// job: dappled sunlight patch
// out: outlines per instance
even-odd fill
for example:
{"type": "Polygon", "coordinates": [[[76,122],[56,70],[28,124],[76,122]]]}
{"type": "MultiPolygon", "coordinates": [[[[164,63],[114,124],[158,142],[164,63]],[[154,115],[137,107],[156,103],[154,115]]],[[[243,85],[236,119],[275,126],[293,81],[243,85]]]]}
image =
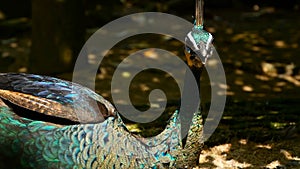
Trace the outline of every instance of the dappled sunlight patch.
{"type": "Polygon", "coordinates": [[[201,169],[212,168],[221,169],[228,168],[242,168],[251,167],[252,165],[248,163],[245,162],[241,163],[234,159],[227,159],[228,156],[227,156],[230,150],[232,145],[230,144],[225,144],[221,145],[215,146],[207,150],[203,150],[200,156],[200,164],[199,168],[201,169]]]}
{"type": "Polygon", "coordinates": [[[235,92],[231,91],[226,91],[226,95],[229,96],[234,96],[235,94],[235,92]]]}
{"type": "Polygon", "coordinates": [[[18,72],[22,73],[26,73],[28,70],[28,68],[26,67],[20,67],[18,70],[18,72]]]}
{"type": "Polygon", "coordinates": [[[202,152],[200,158],[200,169],[208,168],[213,169],[217,168],[224,169],[233,169],[248,168],[255,169],[259,168],[274,169],[281,168],[296,169],[300,168],[300,158],[298,157],[300,152],[299,141],[299,137],[292,140],[279,140],[275,142],[271,140],[261,143],[252,141],[248,139],[242,138],[232,138],[231,143],[213,145],[210,147],[205,147],[202,152]]]}
{"type": "Polygon", "coordinates": [[[288,126],[288,123],[276,122],[271,122],[270,124],[272,128],[277,129],[282,129],[287,126],[288,126]]]}
{"type": "Polygon", "coordinates": [[[243,75],[244,73],[244,71],[239,69],[236,69],[235,72],[237,75],[243,75]]]}
{"type": "Polygon", "coordinates": [[[12,43],[10,43],[10,47],[13,48],[17,48],[18,47],[18,43],[14,42],[12,43]]]}
{"type": "Polygon", "coordinates": [[[278,160],[274,160],[276,161],[273,161],[265,166],[266,168],[271,169],[276,169],[278,165],[279,167],[281,165],[279,161],[278,160]]]}
{"type": "MultiPolygon", "coordinates": [[[[291,159],[289,160],[293,159],[294,159],[294,158],[291,153],[286,150],[282,149],[281,148],[280,153],[282,153],[286,158],[287,159],[291,159]]],[[[300,160],[299,158],[296,159],[300,160]]]]}
{"type": "Polygon", "coordinates": [[[291,43],[291,48],[295,48],[294,49],[299,47],[299,44],[297,43],[293,43],[292,45],[291,43]]]}
{"type": "Polygon", "coordinates": [[[265,118],[267,116],[257,116],[256,118],[257,120],[261,120],[265,118]]]}
{"type": "Polygon", "coordinates": [[[122,72],[122,77],[125,78],[129,78],[131,75],[131,73],[126,71],[122,72]]]}
{"type": "Polygon", "coordinates": [[[218,84],[219,87],[223,89],[229,89],[230,87],[226,84],[220,84],[222,83],[218,84]]]}
{"type": "Polygon", "coordinates": [[[287,83],[282,81],[281,82],[277,82],[276,85],[276,86],[281,87],[285,86],[286,84],[287,86],[287,83]]]}
{"type": "Polygon", "coordinates": [[[143,91],[149,91],[150,89],[150,88],[147,84],[143,83],[141,84],[140,85],[140,90],[143,91]]]}
{"type": "Polygon", "coordinates": [[[216,28],[214,27],[207,27],[206,30],[211,33],[215,33],[216,32],[216,28]]]}
{"type": "Polygon", "coordinates": [[[256,46],[252,46],[251,50],[252,48],[252,51],[259,52],[261,49],[261,47],[256,46]]]}
{"type": "Polygon", "coordinates": [[[147,50],[143,53],[145,57],[153,59],[158,59],[159,55],[154,49],[151,49],[147,50]]]}
{"type": "Polygon", "coordinates": [[[239,143],[243,145],[246,145],[247,144],[247,140],[246,139],[243,139],[239,140],[239,143]]]}
{"type": "Polygon", "coordinates": [[[233,82],[237,85],[244,85],[244,81],[243,81],[239,79],[238,79],[233,82]]]}
{"type": "Polygon", "coordinates": [[[134,133],[140,133],[143,131],[139,128],[138,124],[126,124],[127,129],[131,132],[134,133]]]}
{"type": "MultiPolygon", "coordinates": [[[[300,82],[299,79],[295,78],[297,77],[297,75],[293,75],[294,70],[296,67],[294,63],[287,64],[274,62],[276,63],[274,63],[262,62],[261,65],[263,73],[268,76],[274,78],[282,79],[295,85],[296,86],[300,86],[300,82]]],[[[269,78],[263,75],[256,75],[256,77],[257,79],[266,81],[270,79],[269,78]]],[[[283,91],[281,90],[283,89],[276,87],[272,89],[274,90],[273,91],[279,92],[283,91]]],[[[275,85],[282,87],[286,85],[286,83],[282,83],[278,85],[278,83],[275,85]]]]}
{"type": "Polygon", "coordinates": [[[274,87],[273,90],[275,92],[281,92],[282,90],[282,89],[278,87],[274,87]]]}
{"type": "Polygon", "coordinates": [[[88,54],[87,58],[88,56],[88,63],[93,64],[97,64],[97,55],[95,54],[88,54]]]}
{"type": "Polygon", "coordinates": [[[234,32],[232,28],[226,28],[225,31],[226,34],[233,34],[234,32]]]}
{"type": "Polygon", "coordinates": [[[218,60],[216,59],[211,58],[213,59],[208,60],[207,65],[213,67],[219,66],[218,65],[218,60]]]}
{"type": "Polygon", "coordinates": [[[217,95],[221,96],[228,95],[234,95],[234,93],[230,93],[228,94],[227,92],[221,91],[217,91],[217,95]]]}
{"type": "Polygon", "coordinates": [[[279,75],[278,77],[287,81],[293,84],[294,84],[294,85],[299,87],[300,85],[300,81],[296,79],[292,76],[284,74],[283,75],[279,75]]]}
{"type": "Polygon", "coordinates": [[[103,79],[107,78],[108,72],[107,68],[101,67],[99,69],[100,72],[101,73],[97,74],[97,78],[101,80],[105,80],[103,79]]]}
{"type": "Polygon", "coordinates": [[[222,116],[222,119],[229,120],[233,119],[233,117],[231,116],[222,116]]]}
{"type": "Polygon", "coordinates": [[[256,147],[260,148],[271,149],[273,147],[269,144],[264,144],[266,145],[262,144],[258,144],[256,147]]]}
{"type": "Polygon", "coordinates": [[[263,62],[261,63],[262,71],[269,76],[274,77],[276,77],[278,75],[277,70],[274,64],[272,63],[263,62]]]}
{"type": "Polygon", "coordinates": [[[286,48],[287,46],[288,45],[284,42],[286,41],[280,40],[276,40],[274,43],[274,45],[278,48],[286,48]]]}
{"type": "Polygon", "coordinates": [[[248,92],[253,92],[254,91],[253,87],[249,85],[246,85],[242,87],[243,91],[248,92]]]}
{"type": "Polygon", "coordinates": [[[160,79],[156,77],[154,77],[153,79],[152,77],[152,82],[157,83],[161,82],[160,81],[160,79]]]}

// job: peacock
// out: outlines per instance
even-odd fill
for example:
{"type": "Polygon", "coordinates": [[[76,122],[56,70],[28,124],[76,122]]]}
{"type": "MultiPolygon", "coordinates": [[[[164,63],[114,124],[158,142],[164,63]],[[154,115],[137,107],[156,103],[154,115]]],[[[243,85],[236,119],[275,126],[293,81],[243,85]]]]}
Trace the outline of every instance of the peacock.
{"type": "MultiPolygon", "coordinates": [[[[3,162],[11,158],[15,162],[8,164],[8,168],[63,169],[73,169],[128,168],[190,168],[197,165],[203,142],[203,129],[201,111],[197,110],[193,114],[193,118],[184,144],[181,137],[181,124],[179,116],[179,110],[175,111],[169,120],[165,129],[159,134],[153,137],[145,138],[131,133],[126,127],[119,113],[111,103],[90,89],[75,83],[48,76],[20,73],[0,73],[0,158],[3,162]]],[[[198,22],[186,38],[186,56],[187,62],[197,80],[199,80],[207,58],[212,55],[211,45],[212,37],[209,33],[203,30],[202,22],[198,22]]]]}

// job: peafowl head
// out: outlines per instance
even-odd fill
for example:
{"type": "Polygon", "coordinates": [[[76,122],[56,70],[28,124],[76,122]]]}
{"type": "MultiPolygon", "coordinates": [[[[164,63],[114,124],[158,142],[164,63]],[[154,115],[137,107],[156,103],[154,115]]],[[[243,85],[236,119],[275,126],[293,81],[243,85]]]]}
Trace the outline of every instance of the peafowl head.
{"type": "Polygon", "coordinates": [[[203,30],[203,26],[197,26],[195,25],[192,30],[187,35],[185,39],[185,54],[186,60],[188,65],[192,71],[196,79],[199,80],[203,69],[208,59],[212,56],[213,52],[212,47],[212,42],[213,38],[211,34],[210,33],[203,30]]]}

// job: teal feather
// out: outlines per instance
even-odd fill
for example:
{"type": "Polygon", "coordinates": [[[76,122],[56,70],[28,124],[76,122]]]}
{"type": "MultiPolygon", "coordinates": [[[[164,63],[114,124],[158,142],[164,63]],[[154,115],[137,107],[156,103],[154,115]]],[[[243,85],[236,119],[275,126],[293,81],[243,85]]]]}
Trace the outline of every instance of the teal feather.
{"type": "MultiPolygon", "coordinates": [[[[157,136],[148,138],[144,138],[131,134],[128,130],[117,112],[109,107],[113,111],[104,121],[95,123],[77,124],[63,125],[50,122],[35,120],[25,117],[20,116],[14,111],[14,107],[19,105],[16,99],[12,104],[6,95],[2,95],[0,90],[0,148],[2,154],[18,161],[15,165],[6,167],[13,168],[41,168],[46,169],[67,168],[84,168],[88,169],[105,168],[175,168],[195,165],[202,143],[196,144],[197,147],[193,146],[190,137],[194,137],[193,134],[202,130],[202,126],[197,125],[201,120],[201,114],[195,114],[193,121],[195,125],[192,130],[196,127],[196,131],[189,132],[187,143],[185,143],[194,149],[187,147],[183,149],[180,134],[180,123],[177,110],[171,117],[165,130],[157,136]],[[191,158],[186,156],[195,153],[196,157],[192,158],[194,161],[186,160],[191,158]],[[11,104],[15,105],[12,107],[8,106],[11,104]]],[[[42,76],[21,74],[0,74],[0,76],[19,76],[24,77],[28,76],[33,77],[43,78],[42,76]]],[[[98,99],[103,98],[92,92],[93,98],[98,99]]],[[[23,111],[28,114],[33,113],[26,107],[23,111]]],[[[46,77],[44,84],[49,84],[46,77]]],[[[43,86],[43,90],[47,91],[47,87],[43,86]]],[[[198,140],[200,135],[193,139],[198,140]]],[[[77,95],[87,94],[82,92],[77,95]]],[[[5,91],[15,90],[11,88],[5,91]]],[[[32,97],[40,97],[33,94],[32,97]]],[[[35,102],[29,103],[34,106],[35,102]]],[[[107,104],[106,100],[101,102],[107,104]]],[[[40,110],[32,108],[36,111],[40,110]]],[[[48,99],[42,100],[47,101],[48,99]]]]}

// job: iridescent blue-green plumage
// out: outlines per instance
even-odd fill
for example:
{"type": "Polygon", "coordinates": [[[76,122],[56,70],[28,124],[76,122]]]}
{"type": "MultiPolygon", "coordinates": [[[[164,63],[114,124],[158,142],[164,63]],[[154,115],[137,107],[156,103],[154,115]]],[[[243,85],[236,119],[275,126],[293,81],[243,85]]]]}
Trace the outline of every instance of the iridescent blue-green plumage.
{"type": "Polygon", "coordinates": [[[185,148],[182,147],[180,132],[180,124],[177,110],[172,116],[165,130],[160,134],[154,137],[148,138],[144,138],[131,134],[127,129],[117,112],[111,104],[99,95],[84,87],[73,83],[50,77],[27,74],[10,74],[0,74],[0,158],[7,159],[15,159],[13,164],[6,164],[8,168],[31,168],[52,169],[61,168],[65,169],[72,168],[87,168],[85,169],[102,168],[182,168],[186,166],[193,166],[197,161],[202,145],[201,138],[202,134],[201,117],[199,112],[194,113],[193,123],[189,132],[185,148]],[[91,115],[99,119],[89,118],[82,117],[91,115]],[[81,113],[81,119],[75,116],[81,113]],[[85,120],[83,124],[78,123],[83,119],[85,120]],[[56,124],[56,120],[63,122],[56,124]],[[87,108],[86,105],[95,105],[87,108]],[[67,114],[70,110],[70,116],[67,114]]]}
{"type": "Polygon", "coordinates": [[[3,97],[13,103],[25,108],[33,109],[48,115],[55,115],[64,118],[66,118],[85,123],[96,122],[100,122],[104,120],[104,118],[113,115],[113,106],[99,95],[87,88],[74,83],[51,77],[28,74],[18,74],[11,73],[7,74],[1,74],[0,79],[0,88],[2,96],[3,97]],[[6,93],[3,90],[17,93],[6,93]],[[26,94],[19,97],[18,93],[26,94]],[[33,108],[29,106],[33,104],[33,108]],[[45,105],[46,103],[52,106],[45,105]],[[28,104],[29,101],[32,104],[28,104]]]}

